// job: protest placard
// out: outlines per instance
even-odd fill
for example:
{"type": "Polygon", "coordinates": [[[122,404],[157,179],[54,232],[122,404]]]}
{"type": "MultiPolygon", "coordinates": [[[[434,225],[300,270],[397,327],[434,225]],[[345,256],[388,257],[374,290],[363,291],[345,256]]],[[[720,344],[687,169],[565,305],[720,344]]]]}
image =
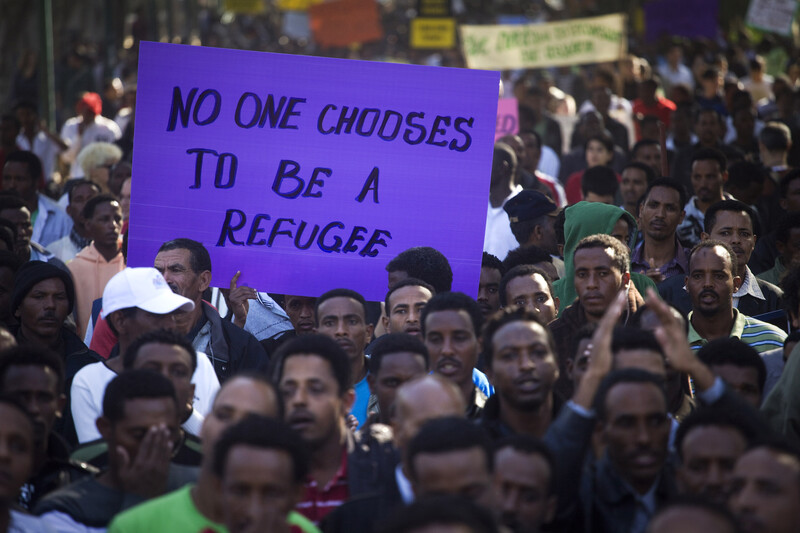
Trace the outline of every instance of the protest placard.
{"type": "Polygon", "coordinates": [[[495,136],[495,141],[504,135],[515,134],[519,132],[518,115],[518,103],[516,99],[512,98],[504,98],[498,100],[497,118],[495,136]]]}
{"type": "Polygon", "coordinates": [[[652,0],[644,3],[645,38],[647,42],[656,42],[660,39],[676,36],[691,38],[703,38],[714,39],[717,35],[719,8],[719,0],[652,0]]]}
{"type": "Polygon", "coordinates": [[[323,2],[325,0],[278,0],[277,6],[278,4],[279,9],[287,11],[306,11],[312,6],[323,2]]]}
{"type": "Polygon", "coordinates": [[[416,246],[433,246],[449,258],[454,274],[454,289],[477,294],[496,118],[499,75],[494,72],[356,61],[143,42],[140,51],[128,263],[132,266],[151,265],[161,243],[182,236],[202,242],[211,253],[214,285],[226,287],[237,270],[242,270],[241,283],[263,290],[302,295],[317,295],[334,287],[349,287],[360,291],[369,299],[382,300],[387,288],[386,264],[401,251],[416,246]]]}
{"type": "Polygon", "coordinates": [[[264,12],[265,6],[264,0],[225,0],[224,5],[225,11],[227,11],[238,14],[259,14],[264,12]]]}
{"type": "Polygon", "coordinates": [[[627,44],[624,14],[615,14],[598,17],[578,19],[542,24],[514,25],[461,25],[463,51],[469,68],[482,69],[504,69],[535,68],[600,62],[617,60],[626,54],[627,44]]]}
{"type": "Polygon", "coordinates": [[[411,22],[410,44],[412,48],[419,49],[451,49],[455,44],[455,19],[451,18],[439,17],[441,18],[415,18],[411,22]]]}
{"type": "Polygon", "coordinates": [[[747,25],[757,29],[778,34],[787,36],[791,35],[791,29],[797,10],[797,0],[751,0],[748,10],[746,20],[747,25]]]}
{"type": "Polygon", "coordinates": [[[451,0],[418,0],[416,8],[417,12],[417,16],[425,18],[430,17],[452,17],[452,9],[451,0]]]}
{"type": "Polygon", "coordinates": [[[327,47],[341,47],[379,40],[384,36],[377,5],[375,0],[336,0],[311,6],[308,10],[310,21],[310,25],[314,40],[317,44],[327,47]]]}

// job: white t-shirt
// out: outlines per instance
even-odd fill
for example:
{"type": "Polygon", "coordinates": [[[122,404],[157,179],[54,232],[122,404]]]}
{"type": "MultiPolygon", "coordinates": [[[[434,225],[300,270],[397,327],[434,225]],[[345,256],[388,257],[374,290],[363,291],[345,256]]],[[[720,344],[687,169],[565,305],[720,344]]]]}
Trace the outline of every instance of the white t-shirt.
{"type": "MultiPolygon", "coordinates": [[[[106,366],[105,362],[101,361],[84,366],[75,374],[70,391],[71,410],[79,442],[83,443],[102,438],[95,423],[102,413],[102,405],[106,387],[117,374],[106,366]]],[[[185,430],[197,436],[204,417],[210,411],[215,397],[220,385],[212,364],[205,353],[197,351],[197,367],[191,380],[195,385],[192,416],[182,425],[185,430]]]]}
{"type": "Polygon", "coordinates": [[[68,145],[68,149],[61,153],[62,160],[71,165],[70,172],[70,179],[84,176],[83,171],[77,163],[77,156],[82,148],[94,142],[107,142],[112,143],[121,137],[121,132],[118,125],[113,121],[98,114],[95,118],[95,122],[87,127],[83,132],[79,134],[79,127],[83,120],[82,117],[74,117],[67,120],[62,128],[61,135],[62,140],[68,145]]]}

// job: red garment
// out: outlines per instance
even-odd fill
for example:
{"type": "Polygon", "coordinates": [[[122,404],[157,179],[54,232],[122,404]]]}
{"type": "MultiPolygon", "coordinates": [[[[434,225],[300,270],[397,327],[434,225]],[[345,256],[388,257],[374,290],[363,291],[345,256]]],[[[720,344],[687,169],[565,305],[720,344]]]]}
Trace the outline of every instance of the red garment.
{"type": "Polygon", "coordinates": [[[297,503],[295,510],[317,525],[321,522],[324,517],[347,500],[349,496],[349,490],[347,480],[347,447],[343,446],[340,466],[333,478],[324,488],[320,489],[315,480],[308,477],[305,484],[305,493],[303,499],[297,503]]]}
{"type": "Polygon", "coordinates": [[[98,316],[97,320],[94,326],[93,332],[89,348],[105,359],[109,358],[112,348],[119,342],[117,337],[110,328],[106,320],[98,316]]]}
{"type": "MultiPolygon", "coordinates": [[[[676,104],[670,100],[656,96],[657,100],[655,104],[651,106],[646,106],[641,99],[636,99],[633,103],[632,109],[635,116],[640,114],[644,116],[655,116],[664,124],[665,130],[669,129],[671,121],[671,114],[676,108],[676,104]]],[[[637,141],[642,139],[638,121],[635,121],[636,135],[637,141]]]]}

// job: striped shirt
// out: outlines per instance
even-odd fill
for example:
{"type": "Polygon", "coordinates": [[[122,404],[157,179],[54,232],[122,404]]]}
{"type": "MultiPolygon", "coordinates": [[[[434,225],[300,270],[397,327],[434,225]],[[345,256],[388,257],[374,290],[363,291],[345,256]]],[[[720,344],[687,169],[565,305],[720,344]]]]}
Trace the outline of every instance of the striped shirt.
{"type": "MultiPolygon", "coordinates": [[[[775,326],[740,313],[737,309],[733,309],[734,315],[734,323],[730,335],[739,339],[761,353],[778,348],[782,348],[787,334],[775,326]]],[[[689,324],[688,340],[693,351],[698,350],[709,341],[700,336],[694,328],[691,321],[693,312],[688,314],[689,324]]]]}
{"type": "Polygon", "coordinates": [[[333,478],[329,481],[325,487],[320,488],[316,481],[309,476],[306,481],[304,498],[296,505],[295,510],[317,526],[325,516],[348,499],[349,493],[347,478],[347,463],[348,459],[346,446],[343,447],[340,466],[333,478]]]}

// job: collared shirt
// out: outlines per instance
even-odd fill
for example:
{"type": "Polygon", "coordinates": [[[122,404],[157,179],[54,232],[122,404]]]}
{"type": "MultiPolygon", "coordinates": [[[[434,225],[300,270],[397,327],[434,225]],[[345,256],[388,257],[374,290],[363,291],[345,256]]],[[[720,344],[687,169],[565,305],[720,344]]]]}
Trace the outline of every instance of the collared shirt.
{"type": "Polygon", "coordinates": [[[522,191],[521,185],[516,185],[508,196],[503,201],[502,206],[495,208],[489,202],[488,205],[484,244],[483,250],[503,260],[510,250],[517,248],[519,244],[511,231],[508,215],[503,207],[508,201],[522,191]]]}
{"type": "Polygon", "coordinates": [[[415,496],[410,482],[402,471],[402,464],[396,466],[395,471],[395,478],[399,492],[404,504],[408,505],[414,502],[415,496]]]}
{"type": "Polygon", "coordinates": [[[31,142],[26,135],[22,132],[17,136],[16,141],[18,147],[22,150],[31,151],[38,156],[42,164],[43,169],[44,179],[48,182],[52,180],[54,170],[55,170],[56,159],[61,150],[60,146],[53,140],[48,137],[44,132],[40,130],[36,134],[31,142]]]}
{"type": "Polygon", "coordinates": [[[317,482],[309,476],[305,484],[305,493],[303,499],[297,503],[296,510],[316,525],[320,523],[323,518],[333,510],[343,504],[349,498],[349,489],[347,479],[347,467],[348,459],[346,446],[343,446],[340,466],[333,478],[323,488],[319,488],[317,482]]]}
{"type": "Polygon", "coordinates": [[[744,279],[740,287],[733,295],[733,304],[734,308],[738,308],[739,301],[742,296],[749,295],[760,300],[766,300],[766,299],[757,282],[756,277],[750,270],[749,267],[746,267],[744,279]]]}
{"type": "MultiPolygon", "coordinates": [[[[733,309],[734,315],[734,322],[729,336],[738,338],[753,348],[759,353],[761,353],[778,348],[782,348],[786,337],[786,333],[772,325],[740,313],[737,309],[733,309]]],[[[688,314],[689,323],[688,340],[693,351],[697,351],[708,342],[694,328],[692,322],[693,311],[688,314]]]]}
{"type": "MultiPolygon", "coordinates": [[[[701,233],[705,230],[704,226],[705,214],[696,205],[697,196],[692,196],[684,208],[685,216],[683,221],[677,228],[676,233],[678,238],[689,246],[693,246],[700,242],[701,233]]],[[[728,193],[723,193],[724,200],[736,200],[733,196],[728,193]]]]}
{"type": "MultiPolygon", "coordinates": [[[[658,268],[665,280],[671,277],[679,275],[685,275],[688,271],[688,260],[686,251],[676,239],[675,242],[676,252],[674,256],[670,261],[658,268]]],[[[631,261],[631,271],[637,273],[644,274],[651,268],[647,258],[643,257],[644,253],[644,240],[635,249],[631,261]]]]}
{"type": "Polygon", "coordinates": [[[630,533],[644,533],[650,520],[654,514],[656,509],[656,491],[659,485],[660,479],[660,474],[654,482],[650,489],[643,495],[641,495],[623,480],[623,483],[631,494],[632,494],[636,504],[635,511],[630,529],[630,533]]]}
{"type": "Polygon", "coordinates": [[[37,214],[36,219],[33,223],[31,240],[35,241],[45,246],[60,239],[69,234],[73,227],[73,221],[61,207],[54,201],[40,193],[38,195],[37,214]]]}

